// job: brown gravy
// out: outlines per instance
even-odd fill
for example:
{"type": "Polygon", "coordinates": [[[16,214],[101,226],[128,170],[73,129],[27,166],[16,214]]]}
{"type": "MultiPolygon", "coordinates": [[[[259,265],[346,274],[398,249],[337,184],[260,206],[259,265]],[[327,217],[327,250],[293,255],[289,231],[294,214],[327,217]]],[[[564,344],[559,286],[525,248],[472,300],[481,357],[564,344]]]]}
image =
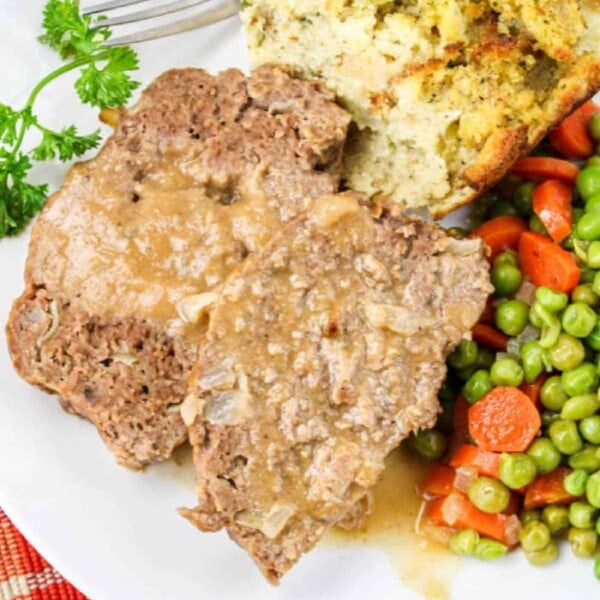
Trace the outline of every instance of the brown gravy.
{"type": "Polygon", "coordinates": [[[374,510],[361,529],[348,531],[337,528],[331,528],[324,538],[324,544],[333,545],[338,547],[350,544],[367,544],[376,546],[384,551],[403,583],[410,587],[428,600],[445,600],[449,598],[452,581],[460,563],[445,547],[416,533],[416,528],[421,502],[416,490],[426,471],[423,464],[414,459],[406,448],[400,448],[392,453],[387,459],[384,473],[374,490],[374,510]]]}

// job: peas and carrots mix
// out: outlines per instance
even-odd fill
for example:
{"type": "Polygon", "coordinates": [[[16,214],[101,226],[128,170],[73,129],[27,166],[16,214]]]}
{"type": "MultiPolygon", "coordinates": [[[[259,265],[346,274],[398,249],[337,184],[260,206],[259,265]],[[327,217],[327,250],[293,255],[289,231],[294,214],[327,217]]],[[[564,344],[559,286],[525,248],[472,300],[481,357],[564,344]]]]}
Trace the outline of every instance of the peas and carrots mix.
{"type": "MultiPolygon", "coordinates": [[[[416,454],[432,464],[422,487],[426,519],[452,532],[448,547],[457,554],[493,561],[520,545],[530,563],[539,566],[551,563],[559,554],[559,539],[566,539],[576,557],[595,558],[594,573],[600,577],[600,107],[588,101],[550,134],[551,156],[537,155],[520,160],[492,198],[483,220],[468,236],[478,236],[490,247],[491,279],[495,291],[470,340],[464,340],[448,358],[449,375],[439,395],[443,410],[435,428],[413,436],[408,443],[416,454]]],[[[455,229],[456,236],[468,234],[455,229]]]]}

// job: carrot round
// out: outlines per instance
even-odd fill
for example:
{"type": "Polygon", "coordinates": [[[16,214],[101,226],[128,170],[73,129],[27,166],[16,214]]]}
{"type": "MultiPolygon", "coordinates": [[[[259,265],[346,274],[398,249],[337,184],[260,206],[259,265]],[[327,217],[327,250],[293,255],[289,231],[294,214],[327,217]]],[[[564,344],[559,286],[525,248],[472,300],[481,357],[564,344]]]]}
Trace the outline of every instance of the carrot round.
{"type": "Polygon", "coordinates": [[[592,116],[600,111],[600,107],[590,100],[576,110],[559,124],[550,134],[550,141],[553,147],[566,157],[572,158],[583,159],[587,158],[593,154],[595,150],[595,145],[588,131],[588,126],[592,116]]]}
{"type": "Polygon", "coordinates": [[[517,161],[511,169],[512,173],[522,178],[536,182],[543,181],[549,179],[557,179],[573,186],[580,171],[577,166],[565,160],[549,157],[524,157],[517,161]]]}
{"type": "Polygon", "coordinates": [[[581,274],[580,270],[573,255],[545,236],[535,232],[528,231],[522,234],[519,245],[519,252],[520,266],[524,275],[528,276],[535,286],[545,286],[565,293],[570,294],[578,284],[581,274]]]}
{"type": "Polygon", "coordinates": [[[552,472],[538,476],[527,488],[524,501],[524,506],[527,510],[552,504],[567,504],[577,499],[564,490],[564,480],[567,475],[571,473],[571,469],[564,467],[559,467],[552,472]]]}
{"type": "Polygon", "coordinates": [[[475,469],[478,474],[498,479],[500,466],[500,455],[496,453],[490,452],[477,447],[471,444],[461,444],[456,450],[449,463],[451,467],[457,468],[463,466],[469,466],[475,469]]]}
{"type": "Polygon", "coordinates": [[[571,188],[558,179],[551,179],[537,186],[533,193],[533,209],[544,225],[553,240],[559,243],[563,241],[572,232],[572,212],[571,208],[572,198],[572,193],[571,188]]]}
{"type": "Polygon", "coordinates": [[[469,409],[469,433],[481,449],[494,452],[522,452],[526,450],[539,432],[541,427],[541,421],[539,413],[530,400],[523,392],[514,387],[505,387],[501,386],[493,389],[469,409]]]}
{"type": "Polygon", "coordinates": [[[531,401],[538,410],[541,408],[541,402],[540,397],[541,389],[543,385],[548,378],[547,374],[543,373],[533,382],[531,383],[524,382],[519,389],[528,396],[531,401]]]}
{"type": "Polygon", "coordinates": [[[474,230],[472,232],[469,237],[479,237],[491,250],[491,261],[501,252],[506,249],[517,249],[521,235],[528,230],[527,224],[522,218],[507,216],[500,216],[485,222],[474,230]]]}
{"type": "Polygon", "coordinates": [[[473,339],[477,342],[491,349],[502,352],[506,351],[509,338],[507,336],[496,329],[486,324],[478,323],[473,327],[472,332],[473,339]]]}

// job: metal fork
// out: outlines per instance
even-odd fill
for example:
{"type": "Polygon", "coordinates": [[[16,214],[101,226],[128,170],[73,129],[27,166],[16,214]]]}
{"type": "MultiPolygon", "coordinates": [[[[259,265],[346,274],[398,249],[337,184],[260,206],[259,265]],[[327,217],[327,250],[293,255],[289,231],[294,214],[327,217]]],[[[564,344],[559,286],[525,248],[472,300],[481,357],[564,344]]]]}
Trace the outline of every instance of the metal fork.
{"type": "Polygon", "coordinates": [[[92,21],[92,25],[116,27],[121,25],[147,21],[165,15],[178,13],[195,6],[207,4],[205,9],[186,18],[148,28],[143,30],[112,38],[106,41],[105,45],[112,46],[127,45],[139,42],[156,39],[207,26],[226,19],[238,13],[240,9],[240,0],[177,0],[136,10],[116,16],[112,16],[112,11],[137,4],[147,6],[152,3],[147,0],[112,0],[81,9],[83,15],[104,15],[96,18],[92,21]]]}

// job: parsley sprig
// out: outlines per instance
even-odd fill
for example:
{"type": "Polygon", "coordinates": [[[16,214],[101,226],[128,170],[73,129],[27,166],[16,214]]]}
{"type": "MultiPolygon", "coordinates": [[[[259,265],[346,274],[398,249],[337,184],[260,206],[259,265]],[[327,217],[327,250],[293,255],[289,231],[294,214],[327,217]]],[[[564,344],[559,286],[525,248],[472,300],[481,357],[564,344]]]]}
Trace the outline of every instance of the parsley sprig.
{"type": "Polygon", "coordinates": [[[66,63],[40,80],[31,92],[24,107],[18,110],[0,102],[0,237],[17,234],[42,207],[48,194],[48,186],[44,184],[32,184],[26,180],[34,162],[59,159],[63,162],[81,155],[99,145],[101,137],[99,129],[87,135],[81,135],[73,124],[56,131],[42,125],[34,111],[34,107],[40,93],[52,82],[66,73],[80,70],[74,88],[83,103],[102,109],[111,106],[121,106],[127,102],[139,84],[129,74],[138,68],[138,60],[134,51],[127,47],[107,47],[102,44],[112,35],[110,29],[102,26],[92,27],[90,17],[80,15],[78,0],[48,0],[43,12],[42,35],[39,40],[58,52],[66,63]],[[39,141],[30,149],[24,150],[25,135],[32,130],[36,133],[39,141]]]}

